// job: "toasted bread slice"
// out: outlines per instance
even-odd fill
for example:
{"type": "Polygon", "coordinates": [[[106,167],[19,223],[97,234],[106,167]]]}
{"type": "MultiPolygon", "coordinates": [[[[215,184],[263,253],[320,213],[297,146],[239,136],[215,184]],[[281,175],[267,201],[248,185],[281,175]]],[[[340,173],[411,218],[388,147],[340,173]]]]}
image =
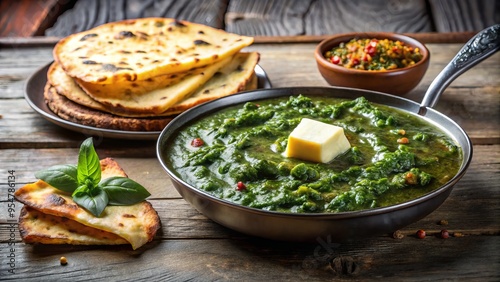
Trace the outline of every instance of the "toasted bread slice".
{"type": "Polygon", "coordinates": [[[90,227],[64,217],[60,217],[47,214],[41,212],[28,206],[23,206],[19,219],[19,227],[22,240],[26,243],[34,244],[38,243],[43,244],[61,244],[84,245],[113,245],[130,244],[125,239],[112,233],[90,227]]]}
{"type": "MultiPolygon", "coordinates": [[[[136,249],[151,241],[156,233],[160,226],[160,221],[158,215],[149,202],[145,201],[132,205],[126,206],[107,206],[100,217],[96,217],[75,203],[70,194],[57,189],[53,187],[41,180],[37,182],[25,185],[15,192],[16,199],[24,204],[45,214],[60,217],[68,218],[86,226],[114,234],[124,239],[131,244],[132,248],[136,249]]],[[[121,176],[126,177],[126,175],[116,162],[113,159],[108,158],[101,160],[102,179],[114,176],[121,176]]]]}

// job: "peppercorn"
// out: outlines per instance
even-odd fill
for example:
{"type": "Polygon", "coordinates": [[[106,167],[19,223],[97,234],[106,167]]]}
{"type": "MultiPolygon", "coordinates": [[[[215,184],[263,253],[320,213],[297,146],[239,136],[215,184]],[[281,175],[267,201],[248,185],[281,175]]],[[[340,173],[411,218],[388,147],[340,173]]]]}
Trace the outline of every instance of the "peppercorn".
{"type": "Polygon", "coordinates": [[[60,264],[63,265],[67,265],[68,261],[67,263],[67,258],[63,256],[63,257],[60,258],[60,264]]]}
{"type": "Polygon", "coordinates": [[[446,229],[442,229],[444,230],[441,230],[440,234],[441,238],[445,239],[449,238],[449,233],[446,229]]]}
{"type": "Polygon", "coordinates": [[[421,229],[417,231],[416,234],[417,238],[422,239],[424,239],[426,236],[426,232],[423,230],[421,229]]]}

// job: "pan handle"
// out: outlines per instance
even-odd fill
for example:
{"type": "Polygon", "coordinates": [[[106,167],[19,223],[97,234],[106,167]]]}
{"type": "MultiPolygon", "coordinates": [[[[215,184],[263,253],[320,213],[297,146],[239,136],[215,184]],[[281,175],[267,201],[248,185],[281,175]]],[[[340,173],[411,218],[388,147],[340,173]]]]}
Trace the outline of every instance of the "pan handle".
{"type": "Polygon", "coordinates": [[[424,115],[428,107],[433,107],[438,101],[439,97],[446,88],[454,79],[480,62],[493,54],[500,49],[500,24],[496,24],[483,30],[478,33],[467,42],[457,54],[439,74],[432,82],[425,94],[420,106],[419,114],[424,115]]]}

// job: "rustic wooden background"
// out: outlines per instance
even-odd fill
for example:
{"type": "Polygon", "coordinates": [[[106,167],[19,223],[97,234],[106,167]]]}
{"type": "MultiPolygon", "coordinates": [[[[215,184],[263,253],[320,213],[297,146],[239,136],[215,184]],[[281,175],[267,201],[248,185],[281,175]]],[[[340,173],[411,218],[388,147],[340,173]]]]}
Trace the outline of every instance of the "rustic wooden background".
{"type": "Polygon", "coordinates": [[[236,33],[253,36],[280,36],[321,35],[355,31],[384,31],[404,33],[455,32],[475,32],[500,21],[500,1],[495,0],[334,0],[194,0],[10,0],[0,0],[0,37],[25,37],[40,36],[63,37],[75,32],[86,30],[104,23],[125,19],[147,17],[169,17],[201,23],[236,33]]]}

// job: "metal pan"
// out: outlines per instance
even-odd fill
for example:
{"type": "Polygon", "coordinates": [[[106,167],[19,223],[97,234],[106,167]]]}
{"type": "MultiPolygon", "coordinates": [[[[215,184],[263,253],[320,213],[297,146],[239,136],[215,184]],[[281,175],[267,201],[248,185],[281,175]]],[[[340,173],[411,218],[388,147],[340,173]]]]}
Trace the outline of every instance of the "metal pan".
{"type": "Polygon", "coordinates": [[[326,237],[330,240],[339,242],[350,238],[392,232],[418,220],[426,216],[436,209],[447,199],[453,187],[465,173],[472,159],[472,144],[466,132],[451,119],[432,108],[445,88],[459,75],[500,49],[500,25],[495,25],[480,32],[468,42],[432,83],[420,105],[410,100],[386,94],[372,91],[333,87],[305,87],[262,89],[223,98],[197,107],[181,115],[171,122],[161,133],[157,145],[157,155],[161,164],[172,180],[175,187],[184,199],[206,216],[224,226],[246,234],[277,240],[292,241],[313,241],[320,237],[326,237]],[[327,96],[351,99],[362,96],[366,97],[369,101],[394,107],[412,114],[438,126],[460,145],[464,154],[459,172],[443,186],[417,199],[391,206],[360,211],[328,214],[294,214],[266,211],[245,207],[216,198],[187,183],[174,174],[166,164],[165,148],[178,130],[185,125],[208,114],[230,106],[256,100],[294,95],[298,94],[327,96]]]}

